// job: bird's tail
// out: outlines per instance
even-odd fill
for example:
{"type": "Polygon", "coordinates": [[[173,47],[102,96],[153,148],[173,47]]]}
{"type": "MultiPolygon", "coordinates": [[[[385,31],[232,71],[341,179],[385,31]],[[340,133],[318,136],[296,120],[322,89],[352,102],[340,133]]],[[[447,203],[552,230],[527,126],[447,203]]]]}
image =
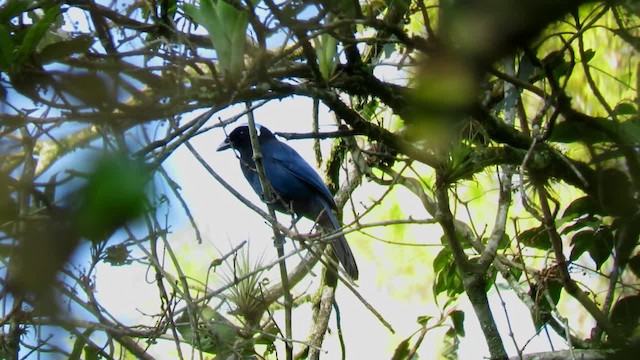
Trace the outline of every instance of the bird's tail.
{"type": "MultiPolygon", "coordinates": [[[[357,280],[359,274],[357,265],[349,244],[342,233],[337,237],[332,239],[331,243],[336,256],[338,260],[342,265],[346,272],[353,280],[357,280]]],[[[341,228],[341,226],[329,206],[325,206],[325,208],[318,220],[319,225],[325,229],[334,232],[341,228]]]]}

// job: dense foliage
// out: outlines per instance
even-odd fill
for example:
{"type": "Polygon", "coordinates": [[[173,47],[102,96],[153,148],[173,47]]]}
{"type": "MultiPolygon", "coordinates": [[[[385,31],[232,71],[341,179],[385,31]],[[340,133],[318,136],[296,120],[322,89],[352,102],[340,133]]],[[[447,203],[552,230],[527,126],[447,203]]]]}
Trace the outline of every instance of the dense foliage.
{"type": "MultiPolygon", "coordinates": [[[[348,280],[329,271],[313,283],[315,296],[292,297],[293,288],[320,262],[330,267],[331,257],[321,257],[326,240],[291,228],[283,215],[276,219],[259,204],[253,204],[226,182],[222,171],[207,163],[189,141],[212,133],[221,134],[269,103],[292,97],[312,99],[307,133],[279,132],[284,139],[314,138],[317,161],[325,164],[327,182],[344,214],[350,240],[364,234],[368,228],[388,227],[405,236],[385,239],[390,247],[425,245],[429,240],[409,238],[408,229],[438,228],[442,237],[433,258],[425,258],[434,276],[418,276],[432,291],[441,313],[419,317],[414,333],[396,346],[395,360],[420,354],[432,329],[445,327],[450,347],[446,357],[456,357],[456,345],[465,335],[465,319],[477,317],[491,358],[507,358],[506,337],[501,337],[488,297],[511,291],[528,308],[537,330],[554,331],[565,340],[572,357],[605,358],[638,348],[640,253],[637,248],[640,231],[640,136],[639,95],[640,8],[634,1],[460,0],[335,1],[177,0],[8,0],[0,5],[0,240],[2,314],[1,357],[15,359],[46,351],[71,358],[152,358],[147,350],[162,342],[175,342],[176,356],[200,358],[207,353],[223,358],[319,358],[340,286],[358,293],[348,280]],[[190,259],[176,256],[167,238],[172,229],[165,217],[167,205],[190,220],[197,240],[202,233],[165,162],[179,149],[187,149],[211,177],[270,224],[276,239],[304,240],[300,255],[270,264],[252,264],[240,244],[212,265],[227,264],[233,271],[224,287],[202,284],[183,274],[190,259]],[[125,268],[133,263],[148,265],[161,303],[151,325],[130,326],[109,314],[95,295],[94,270],[102,262],[125,268]],[[398,189],[407,189],[429,218],[417,219],[387,204],[399,202],[398,189]],[[306,334],[293,327],[301,302],[313,305],[313,326],[306,334]],[[384,189],[380,198],[352,199],[369,181],[384,189]],[[51,326],[70,336],[65,344],[48,337],[27,336],[51,326]],[[339,126],[327,132],[317,119],[328,108],[339,126]],[[72,254],[84,246],[92,254],[79,266],[73,266],[72,254]],[[264,283],[262,269],[277,267],[281,273],[264,283]],[[468,297],[474,312],[454,307],[461,297],[468,297]],[[320,140],[332,141],[331,154],[323,156],[320,140]],[[374,220],[366,214],[388,212],[374,220]],[[590,321],[575,322],[576,313],[590,321]]],[[[384,325],[390,327],[363,293],[359,298],[384,325]]],[[[516,344],[518,357],[526,356],[526,344],[516,344]]],[[[563,358],[567,351],[540,355],[563,358]]]]}

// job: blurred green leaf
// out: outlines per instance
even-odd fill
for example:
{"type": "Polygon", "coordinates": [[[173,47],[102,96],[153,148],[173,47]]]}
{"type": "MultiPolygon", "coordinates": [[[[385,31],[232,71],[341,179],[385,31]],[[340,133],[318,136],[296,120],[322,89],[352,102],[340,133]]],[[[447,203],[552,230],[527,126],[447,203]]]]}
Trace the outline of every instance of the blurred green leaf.
{"type": "Polygon", "coordinates": [[[634,274],[635,276],[640,278],[640,253],[639,253],[630,258],[627,264],[629,268],[634,274]]]}
{"type": "Polygon", "coordinates": [[[51,207],[44,212],[42,216],[25,221],[22,231],[15,232],[14,236],[20,240],[17,244],[15,252],[11,254],[9,282],[8,288],[18,294],[32,294],[44,313],[55,313],[57,303],[52,300],[52,286],[56,281],[57,274],[62,268],[77,248],[81,241],[74,225],[70,210],[58,207],[51,207]]]}
{"type": "Polygon", "coordinates": [[[29,28],[16,54],[15,58],[17,65],[23,64],[29,57],[33,55],[38,44],[43,38],[50,27],[56,20],[60,14],[60,9],[57,7],[52,7],[47,10],[42,18],[29,28]]]}
{"type": "Polygon", "coordinates": [[[446,271],[446,287],[447,295],[452,298],[464,292],[464,288],[462,282],[462,280],[455,266],[450,266],[446,271]]]}
{"type": "Polygon", "coordinates": [[[337,51],[337,42],[335,38],[328,33],[324,33],[314,39],[314,42],[319,69],[322,76],[325,81],[330,80],[338,64],[337,51]]]}
{"type": "Polygon", "coordinates": [[[45,64],[57,61],[68,57],[75,54],[82,54],[87,52],[89,48],[93,45],[94,41],[92,37],[87,35],[83,35],[69,40],[55,42],[46,46],[40,51],[39,56],[40,61],[45,64]]]}
{"type": "Polygon", "coordinates": [[[452,253],[448,248],[444,247],[438,254],[435,259],[434,258],[433,265],[434,273],[437,273],[449,266],[452,265],[453,260],[452,255],[452,253]]]}
{"type": "Polygon", "coordinates": [[[546,250],[550,249],[551,245],[550,239],[548,234],[544,226],[539,226],[541,227],[532,228],[520,233],[518,236],[519,241],[526,246],[527,246],[542,250],[546,250]]]}
{"type": "Polygon", "coordinates": [[[464,326],[465,313],[463,311],[459,310],[455,310],[450,313],[450,316],[452,320],[456,334],[462,337],[466,336],[465,335],[465,331],[464,326]]]}
{"type": "Polygon", "coordinates": [[[405,360],[407,357],[409,353],[410,349],[410,341],[412,336],[411,336],[400,342],[400,343],[396,348],[392,357],[392,360],[405,360]]]}
{"type": "Polygon", "coordinates": [[[93,329],[88,329],[83,332],[83,336],[78,336],[75,341],[74,344],[73,349],[68,359],[71,360],[78,360],[82,359],[81,355],[82,357],[83,350],[86,344],[85,338],[87,338],[93,333],[93,329]]]}
{"type": "Polygon", "coordinates": [[[14,55],[14,43],[9,31],[5,26],[0,23],[0,70],[7,72],[10,70],[13,63],[14,55]]]}
{"type": "Polygon", "coordinates": [[[635,105],[629,102],[624,102],[617,104],[615,108],[613,109],[613,113],[616,115],[633,115],[638,113],[637,109],[636,109],[635,105]]]}
{"type": "Polygon", "coordinates": [[[103,76],[107,75],[92,72],[90,73],[70,73],[65,75],[64,79],[58,82],[60,88],[70,95],[87,105],[98,108],[109,108],[114,101],[114,96],[113,92],[108,85],[108,80],[103,76]]]}
{"type": "Polygon", "coordinates": [[[447,259],[446,256],[451,256],[450,252],[441,251],[434,261],[434,269],[437,268],[436,274],[436,278],[433,284],[434,297],[445,291],[449,298],[453,298],[460,294],[464,291],[461,279],[458,273],[456,266],[452,263],[452,259],[447,259]],[[440,256],[441,260],[437,260],[440,256]]]}
{"type": "Polygon", "coordinates": [[[12,192],[9,186],[9,177],[5,175],[6,176],[0,176],[0,226],[3,231],[8,231],[8,228],[12,227],[13,222],[17,219],[19,213],[18,208],[16,201],[11,195],[12,192]]]}
{"type": "Polygon", "coordinates": [[[583,62],[586,63],[590,62],[594,57],[596,53],[593,49],[588,49],[584,51],[584,56],[582,59],[583,62]]]}
{"type": "MultiPolygon", "coordinates": [[[[640,143],[640,118],[634,117],[621,123],[618,131],[623,142],[623,144],[627,144],[633,146],[637,146],[638,143],[640,143]]],[[[638,114],[637,110],[630,115],[638,114]]]]}
{"type": "MultiPolygon", "coordinates": [[[[590,144],[599,143],[609,141],[609,137],[604,132],[599,129],[595,129],[592,127],[588,127],[576,122],[568,121],[561,121],[554,126],[553,131],[550,137],[551,141],[563,143],[584,142],[590,144]]],[[[602,126],[611,127],[607,120],[600,121],[602,126]]]]}
{"type": "Polygon", "coordinates": [[[597,230],[602,224],[602,219],[599,217],[584,217],[586,218],[581,218],[577,220],[572,224],[562,229],[561,234],[568,234],[572,232],[580,230],[584,228],[588,228],[593,230],[597,230]]]}
{"type": "Polygon", "coordinates": [[[205,306],[201,308],[198,317],[198,321],[197,330],[194,331],[189,320],[189,316],[187,311],[183,312],[177,321],[177,329],[187,343],[204,352],[214,354],[223,359],[233,354],[237,351],[236,342],[238,335],[236,328],[232,323],[214,309],[205,306]]]}
{"type": "Polygon", "coordinates": [[[433,319],[433,316],[425,315],[424,316],[420,316],[417,318],[417,322],[421,325],[423,326],[427,326],[429,320],[433,319]]]}
{"type": "Polygon", "coordinates": [[[602,226],[593,234],[593,238],[592,245],[588,251],[591,257],[596,264],[596,269],[600,270],[600,268],[609,257],[612,253],[614,241],[613,235],[610,229],[606,226],[602,226]]]}
{"type": "Polygon", "coordinates": [[[621,218],[615,219],[612,228],[617,230],[615,233],[614,245],[617,264],[623,267],[627,265],[633,251],[638,246],[640,235],[640,222],[637,215],[631,218],[621,218]]]}
{"type": "Polygon", "coordinates": [[[248,24],[248,14],[221,0],[214,3],[212,0],[202,0],[199,8],[189,4],[182,5],[184,10],[194,21],[206,28],[218,56],[220,67],[223,73],[227,73],[232,80],[239,80],[244,67],[245,41],[246,31],[248,24]]]}
{"type": "Polygon", "coordinates": [[[0,7],[0,24],[5,24],[9,22],[12,18],[16,17],[27,10],[29,5],[33,1],[25,0],[8,0],[4,5],[0,7]]]}
{"type": "Polygon", "coordinates": [[[124,156],[112,154],[104,156],[98,160],[94,170],[82,192],[82,204],[77,216],[77,226],[82,235],[94,241],[102,241],[109,237],[112,232],[127,222],[135,219],[143,213],[147,202],[145,188],[149,179],[149,175],[145,165],[141,162],[131,160],[124,156]]]}
{"type": "Polygon", "coordinates": [[[519,280],[523,273],[523,270],[519,269],[520,268],[511,267],[510,270],[511,275],[512,275],[514,280],[519,281],[519,280]]]}
{"type": "Polygon", "coordinates": [[[586,215],[602,214],[603,212],[600,206],[597,201],[593,200],[593,198],[589,196],[584,196],[573,201],[570,205],[566,207],[561,217],[562,219],[566,219],[571,220],[586,215]]]}
{"type": "Polygon", "coordinates": [[[445,291],[446,291],[447,287],[446,278],[446,271],[441,271],[437,273],[436,274],[435,280],[433,284],[433,289],[434,297],[445,291]]]}
{"type": "Polygon", "coordinates": [[[503,249],[501,250],[508,248],[511,243],[509,235],[506,233],[504,233],[498,245],[498,249],[503,249]]]}
{"type": "Polygon", "coordinates": [[[363,116],[367,120],[371,121],[374,117],[379,107],[379,103],[377,99],[372,99],[366,103],[362,109],[361,112],[363,116]]]}
{"type": "Polygon", "coordinates": [[[592,247],[595,233],[593,230],[584,230],[575,234],[572,238],[571,243],[573,246],[570,256],[570,260],[573,261],[577,260],[584,252],[589,250],[592,247]]]}
{"type": "Polygon", "coordinates": [[[275,327],[269,327],[265,333],[264,328],[255,339],[255,344],[260,345],[267,345],[272,346],[276,340],[279,335],[279,330],[278,328],[274,326],[275,327]]]}
{"type": "Polygon", "coordinates": [[[562,283],[559,281],[554,280],[547,283],[548,286],[547,289],[554,306],[558,304],[561,294],[561,292],[563,288],[562,283]]]}
{"type": "Polygon", "coordinates": [[[636,332],[640,323],[640,295],[632,295],[619,299],[613,307],[611,313],[610,318],[614,325],[620,329],[625,336],[630,336],[636,332]]]}
{"type": "Polygon", "coordinates": [[[563,62],[558,65],[558,66],[553,68],[552,73],[555,79],[560,80],[560,78],[567,75],[571,73],[572,68],[574,65],[567,61],[563,61],[563,62]]]}
{"type": "Polygon", "coordinates": [[[97,350],[92,346],[88,345],[84,347],[84,360],[98,360],[102,358],[99,354],[97,350]]]}
{"type": "Polygon", "coordinates": [[[625,171],[614,167],[602,169],[598,176],[598,186],[599,196],[602,207],[606,210],[608,214],[616,216],[629,216],[635,213],[637,206],[634,197],[634,191],[633,186],[628,176],[625,171]]]}
{"type": "Polygon", "coordinates": [[[489,268],[486,275],[485,274],[486,279],[485,290],[487,292],[491,290],[491,289],[495,284],[495,282],[497,278],[498,271],[494,268],[489,268]]]}

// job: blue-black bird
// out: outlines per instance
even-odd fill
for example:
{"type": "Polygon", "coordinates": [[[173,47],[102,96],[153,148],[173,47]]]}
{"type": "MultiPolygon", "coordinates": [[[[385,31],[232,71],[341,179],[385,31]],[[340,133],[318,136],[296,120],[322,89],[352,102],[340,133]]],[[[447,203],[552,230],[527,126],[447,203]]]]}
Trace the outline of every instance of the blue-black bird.
{"type": "MultiPolygon", "coordinates": [[[[333,198],[327,187],[315,171],[296,151],[286,144],[278,140],[270,130],[263,126],[256,125],[259,146],[262,156],[262,163],[265,170],[265,175],[273,190],[276,198],[272,205],[275,210],[286,213],[294,213],[299,216],[305,217],[317,223],[328,233],[333,233],[341,227],[333,212],[337,207],[333,198]]],[[[219,147],[217,151],[233,148],[239,152],[242,172],[256,193],[263,199],[263,193],[253,157],[248,125],[241,125],[233,130],[219,147]]],[[[352,252],[344,236],[341,234],[331,242],[336,256],[348,275],[355,281],[358,277],[358,269],[352,252]]]]}

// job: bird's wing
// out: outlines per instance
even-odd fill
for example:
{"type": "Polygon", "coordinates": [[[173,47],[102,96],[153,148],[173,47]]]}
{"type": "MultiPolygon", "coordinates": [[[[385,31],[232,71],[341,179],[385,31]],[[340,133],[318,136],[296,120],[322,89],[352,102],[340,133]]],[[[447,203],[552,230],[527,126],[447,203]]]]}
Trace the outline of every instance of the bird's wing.
{"type": "Polygon", "coordinates": [[[297,178],[310,185],[327,201],[330,206],[335,209],[336,205],[333,197],[328,188],[314,169],[292,148],[286,144],[278,141],[279,148],[278,151],[273,151],[272,154],[273,159],[278,162],[278,164],[288,172],[297,178]]]}

